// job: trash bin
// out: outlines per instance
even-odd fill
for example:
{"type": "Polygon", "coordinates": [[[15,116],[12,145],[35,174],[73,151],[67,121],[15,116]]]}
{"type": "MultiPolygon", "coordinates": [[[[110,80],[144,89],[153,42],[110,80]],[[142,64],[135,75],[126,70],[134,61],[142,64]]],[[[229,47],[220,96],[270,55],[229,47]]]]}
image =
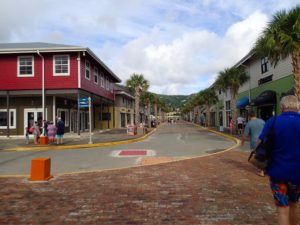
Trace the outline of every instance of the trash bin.
{"type": "Polygon", "coordinates": [[[224,132],[224,127],[222,126],[220,126],[219,129],[220,132],[224,132]]]}
{"type": "Polygon", "coordinates": [[[137,133],[137,127],[133,125],[128,125],[127,128],[127,135],[132,136],[136,135],[137,133]]]}

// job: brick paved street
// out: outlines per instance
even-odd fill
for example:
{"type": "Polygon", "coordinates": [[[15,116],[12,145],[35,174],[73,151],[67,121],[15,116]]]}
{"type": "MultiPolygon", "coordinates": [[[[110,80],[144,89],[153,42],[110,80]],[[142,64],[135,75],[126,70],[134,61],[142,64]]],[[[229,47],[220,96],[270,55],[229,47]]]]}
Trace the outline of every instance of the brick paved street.
{"type": "Polygon", "coordinates": [[[23,178],[0,178],[1,187],[0,194],[0,224],[92,224],[135,225],[144,224],[167,225],[184,224],[188,225],[195,224],[223,224],[259,224],[263,225],[270,224],[275,224],[275,209],[268,185],[268,179],[259,177],[255,174],[256,170],[246,162],[248,153],[234,150],[228,152],[211,156],[164,164],[110,171],[76,174],[57,177],[48,183],[29,183],[23,178]]]}

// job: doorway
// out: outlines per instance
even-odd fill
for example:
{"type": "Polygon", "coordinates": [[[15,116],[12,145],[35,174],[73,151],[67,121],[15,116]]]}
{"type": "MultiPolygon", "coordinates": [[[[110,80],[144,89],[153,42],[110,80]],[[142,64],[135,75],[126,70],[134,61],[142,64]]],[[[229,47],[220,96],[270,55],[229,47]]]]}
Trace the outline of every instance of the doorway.
{"type": "Polygon", "coordinates": [[[120,123],[121,126],[119,127],[125,127],[126,126],[125,121],[125,113],[120,113],[121,119],[121,125],[120,123]]]}
{"type": "Polygon", "coordinates": [[[275,115],[275,106],[273,105],[265,105],[267,106],[262,106],[258,107],[258,112],[259,112],[258,114],[259,118],[264,119],[262,120],[266,121],[270,118],[275,115]]]}
{"type": "Polygon", "coordinates": [[[77,121],[78,121],[77,116],[77,110],[71,109],[70,116],[70,132],[78,132],[78,128],[77,121]]]}
{"type": "MultiPolygon", "coordinates": [[[[28,109],[24,109],[24,132],[26,127],[32,127],[35,121],[36,121],[38,122],[38,126],[41,127],[43,126],[42,116],[43,114],[43,109],[41,108],[34,108],[30,109],[26,108],[28,109]]],[[[47,113],[46,113],[45,118],[46,121],[47,119],[47,113]]],[[[46,108],[45,111],[45,112],[47,112],[46,108]]],[[[24,134],[25,136],[25,131],[24,134]]]]}

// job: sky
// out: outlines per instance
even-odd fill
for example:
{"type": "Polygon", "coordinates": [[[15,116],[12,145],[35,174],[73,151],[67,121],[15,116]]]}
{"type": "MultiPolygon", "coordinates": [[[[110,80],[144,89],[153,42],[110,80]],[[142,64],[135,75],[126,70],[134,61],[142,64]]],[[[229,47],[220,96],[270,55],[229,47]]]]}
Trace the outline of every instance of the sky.
{"type": "Polygon", "coordinates": [[[45,42],[81,46],[90,48],[122,81],[122,85],[134,73],[143,74],[150,85],[149,91],[160,94],[177,95],[187,95],[198,92],[210,86],[215,80],[219,72],[234,65],[249,52],[263,29],[278,10],[289,9],[296,5],[297,0],[139,0],[0,0],[0,43],[25,42],[45,42]]]}

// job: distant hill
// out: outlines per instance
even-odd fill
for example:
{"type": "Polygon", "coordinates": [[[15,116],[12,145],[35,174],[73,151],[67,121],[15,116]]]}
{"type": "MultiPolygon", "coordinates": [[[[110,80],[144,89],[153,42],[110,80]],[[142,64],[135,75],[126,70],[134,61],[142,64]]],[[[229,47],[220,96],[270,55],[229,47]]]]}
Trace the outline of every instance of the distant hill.
{"type": "Polygon", "coordinates": [[[181,108],[186,101],[190,96],[188,95],[166,95],[156,94],[161,100],[165,102],[167,107],[171,109],[172,112],[174,109],[181,108]]]}

